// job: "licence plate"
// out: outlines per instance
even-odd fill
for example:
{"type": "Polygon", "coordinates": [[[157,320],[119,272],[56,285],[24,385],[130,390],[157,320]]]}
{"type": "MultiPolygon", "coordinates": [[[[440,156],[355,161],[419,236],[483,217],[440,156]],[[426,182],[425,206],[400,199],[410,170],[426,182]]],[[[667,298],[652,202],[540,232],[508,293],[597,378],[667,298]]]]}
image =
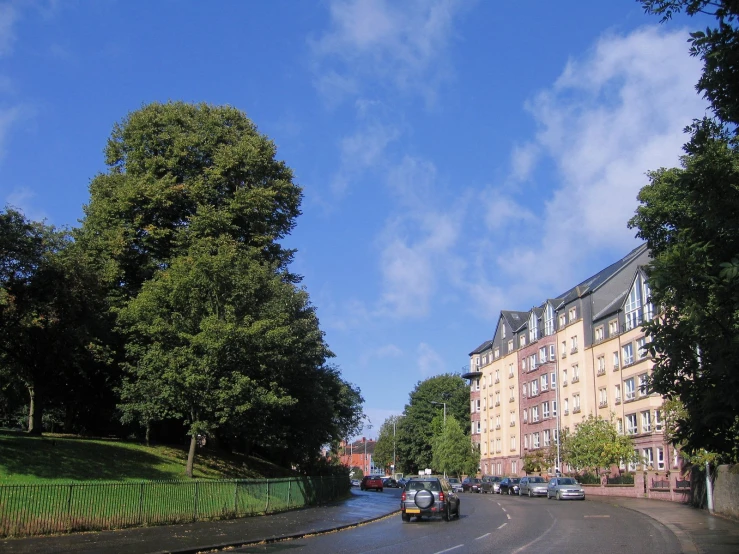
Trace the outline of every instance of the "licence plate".
{"type": "Polygon", "coordinates": [[[405,509],[406,513],[420,513],[420,509],[405,509]]]}

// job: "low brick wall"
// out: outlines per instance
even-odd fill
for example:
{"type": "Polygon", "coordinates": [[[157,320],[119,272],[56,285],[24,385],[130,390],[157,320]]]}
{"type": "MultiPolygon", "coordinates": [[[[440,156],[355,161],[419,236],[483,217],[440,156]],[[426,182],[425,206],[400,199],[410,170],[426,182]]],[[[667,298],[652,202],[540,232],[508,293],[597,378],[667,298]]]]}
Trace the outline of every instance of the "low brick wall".
{"type": "Polygon", "coordinates": [[[688,481],[684,480],[677,472],[670,472],[639,471],[634,474],[634,484],[607,484],[607,477],[603,475],[601,484],[584,484],[586,495],[643,498],[686,503],[690,501],[691,495],[691,489],[688,481]]]}

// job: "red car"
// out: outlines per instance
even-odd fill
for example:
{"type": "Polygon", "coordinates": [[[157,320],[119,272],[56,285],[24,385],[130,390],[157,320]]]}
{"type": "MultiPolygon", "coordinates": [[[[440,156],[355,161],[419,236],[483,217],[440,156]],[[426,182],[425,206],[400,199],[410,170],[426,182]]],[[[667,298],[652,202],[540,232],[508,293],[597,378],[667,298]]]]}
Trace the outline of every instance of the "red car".
{"type": "Polygon", "coordinates": [[[383,482],[382,477],[378,476],[364,476],[361,482],[360,487],[362,491],[366,490],[371,489],[381,492],[383,491],[383,482]]]}
{"type": "Polygon", "coordinates": [[[482,480],[479,478],[467,477],[462,482],[462,488],[463,492],[474,492],[479,493],[482,489],[482,480]]]}

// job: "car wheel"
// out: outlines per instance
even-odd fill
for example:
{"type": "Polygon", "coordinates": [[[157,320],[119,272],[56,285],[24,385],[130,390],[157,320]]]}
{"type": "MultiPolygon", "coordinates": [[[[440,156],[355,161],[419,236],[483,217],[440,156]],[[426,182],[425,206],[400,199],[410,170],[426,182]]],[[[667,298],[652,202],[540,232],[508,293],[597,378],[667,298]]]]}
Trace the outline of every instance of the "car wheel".
{"type": "Polygon", "coordinates": [[[402,514],[401,512],[401,517],[403,522],[407,523],[411,521],[411,517],[410,515],[403,512],[402,514]]]}
{"type": "Polygon", "coordinates": [[[383,488],[379,488],[378,490],[381,494],[383,492],[383,488]]]}
{"type": "Polygon", "coordinates": [[[442,515],[443,520],[447,522],[451,521],[451,515],[450,506],[448,502],[442,515]]]}
{"type": "Polygon", "coordinates": [[[518,496],[522,496],[522,492],[521,489],[519,489],[518,494],[518,496]]]}
{"type": "Polygon", "coordinates": [[[414,499],[415,504],[420,508],[424,510],[430,508],[434,503],[434,498],[433,493],[427,490],[422,490],[417,492],[414,499]]]}
{"type": "Polygon", "coordinates": [[[559,491],[557,491],[556,495],[556,499],[559,501],[563,500],[562,499],[561,495],[559,491]]]}
{"type": "Polygon", "coordinates": [[[533,497],[531,489],[528,490],[528,495],[530,498],[533,497]]]}
{"type": "Polygon", "coordinates": [[[455,513],[457,519],[460,519],[460,502],[458,502],[457,505],[455,513]]]}

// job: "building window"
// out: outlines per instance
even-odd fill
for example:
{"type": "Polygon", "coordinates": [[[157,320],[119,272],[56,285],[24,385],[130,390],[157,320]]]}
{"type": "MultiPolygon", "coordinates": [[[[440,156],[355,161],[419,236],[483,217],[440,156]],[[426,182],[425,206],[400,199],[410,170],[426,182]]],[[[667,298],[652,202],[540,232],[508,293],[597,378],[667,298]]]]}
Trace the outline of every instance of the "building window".
{"type": "Polygon", "coordinates": [[[644,448],[642,451],[642,458],[646,466],[653,468],[654,464],[653,449],[651,448],[644,448]]]}
{"type": "Polygon", "coordinates": [[[637,343],[637,352],[640,360],[646,358],[648,354],[648,350],[646,338],[642,337],[643,338],[638,339],[636,345],[637,343]]]}
{"type": "Polygon", "coordinates": [[[500,404],[500,391],[496,391],[495,394],[495,406],[499,406],[500,404]]]}
{"type": "Polygon", "coordinates": [[[528,434],[524,435],[524,448],[527,449],[528,449],[528,434]]]}
{"type": "Polygon", "coordinates": [[[514,347],[513,346],[513,340],[509,340],[508,343],[508,351],[509,353],[513,351],[514,347]]]}
{"type": "Polygon", "coordinates": [[[606,371],[605,364],[605,356],[602,355],[597,358],[597,374],[600,375],[604,375],[606,371]]]}
{"type": "Polygon", "coordinates": [[[550,409],[549,402],[544,402],[542,405],[542,415],[544,419],[546,419],[550,417],[550,409]]]}
{"type": "MultiPolygon", "coordinates": [[[[514,476],[517,472],[517,461],[512,461],[511,464],[511,471],[514,476]]],[[[515,450],[515,447],[512,447],[511,451],[512,450],[516,451],[515,450]]]]}
{"type": "Polygon", "coordinates": [[[477,421],[476,429],[476,433],[479,434],[480,434],[481,430],[481,425],[480,421],[477,421]]]}
{"type": "Polygon", "coordinates": [[[509,363],[509,378],[512,378],[514,375],[514,370],[512,362],[510,365],[509,363]]]}
{"type": "Polygon", "coordinates": [[[551,361],[555,361],[556,357],[556,348],[554,344],[549,345],[549,360],[551,361]]]}
{"type": "Polygon", "coordinates": [[[502,416],[498,415],[496,417],[496,423],[495,428],[496,430],[500,430],[501,426],[501,417],[502,416]]]}
{"type": "Polygon", "coordinates": [[[552,414],[553,416],[557,416],[557,401],[555,400],[553,401],[552,402],[552,414]]]}
{"type": "Polygon", "coordinates": [[[515,451],[516,449],[516,438],[515,436],[511,436],[510,441],[510,449],[511,451],[515,451]]]}
{"type": "Polygon", "coordinates": [[[604,328],[602,325],[595,328],[594,336],[594,340],[597,342],[602,341],[604,338],[604,328]]]}
{"type": "Polygon", "coordinates": [[[623,420],[620,418],[618,418],[616,424],[617,422],[617,430],[619,434],[623,434],[623,420]]]}
{"type": "Polygon", "coordinates": [[[526,343],[526,337],[525,335],[521,335],[520,338],[520,346],[523,347],[526,343]]]}
{"type": "Polygon", "coordinates": [[[561,352],[562,352],[561,356],[562,358],[566,358],[567,353],[566,352],[566,340],[561,342],[561,352]]]}
{"type": "Polygon", "coordinates": [[[573,394],[573,413],[579,413],[581,408],[580,405],[580,395],[578,392],[577,394],[573,394]]]}
{"type": "Polygon", "coordinates": [[[660,470],[664,470],[665,468],[664,448],[662,447],[658,447],[656,448],[657,452],[657,469],[660,470]]]}
{"type": "Polygon", "coordinates": [[[621,402],[621,388],[620,384],[616,384],[614,387],[614,398],[615,404],[620,404],[621,402]]]}
{"type": "Polygon", "coordinates": [[[619,334],[619,330],[618,321],[616,318],[615,320],[611,320],[608,325],[609,325],[609,337],[613,337],[619,334]]]}
{"type": "Polygon", "coordinates": [[[539,350],[539,362],[540,364],[544,364],[547,360],[547,356],[546,347],[541,347],[539,350]]]}
{"type": "Polygon", "coordinates": [[[566,325],[566,318],[565,314],[561,314],[559,317],[559,328],[561,329],[565,327],[566,325]]]}
{"type": "Polygon", "coordinates": [[[478,412],[480,411],[480,399],[477,399],[476,402],[475,411],[478,412]]]}
{"type": "Polygon", "coordinates": [[[563,374],[563,386],[567,386],[568,382],[567,377],[568,379],[567,370],[568,369],[564,369],[562,370],[563,374]]]}
{"type": "Polygon", "coordinates": [[[568,398],[565,398],[563,404],[564,414],[567,415],[569,414],[569,410],[568,407],[569,403],[568,398]]]}
{"type": "Polygon", "coordinates": [[[572,369],[572,383],[580,382],[579,381],[579,365],[577,364],[573,364],[572,369]]]}
{"type": "Polygon", "coordinates": [[[622,347],[622,353],[623,363],[625,367],[628,366],[634,362],[633,351],[633,344],[629,343],[622,347]]]}
{"type": "Polygon", "coordinates": [[[635,400],[635,385],[634,378],[629,378],[624,381],[624,387],[625,401],[635,400]]]}
{"type": "Polygon", "coordinates": [[[531,408],[531,414],[532,422],[534,422],[534,423],[539,421],[539,406],[535,406],[531,408]]]}
{"type": "Polygon", "coordinates": [[[541,380],[541,390],[543,391],[548,390],[548,374],[544,373],[546,374],[541,375],[540,382],[541,380]]]}
{"type": "MultiPolygon", "coordinates": [[[[628,463],[628,467],[629,471],[633,471],[632,472],[636,470],[636,463],[632,461],[628,463]]],[[[639,454],[638,450],[634,449],[634,458],[637,459],[639,458],[639,454]]]]}
{"type": "Polygon", "coordinates": [[[475,380],[475,388],[478,392],[480,389],[480,380],[481,379],[477,378],[475,380]]]}
{"type": "Polygon", "coordinates": [[[577,352],[578,348],[578,338],[577,336],[573,336],[572,338],[571,336],[571,349],[570,353],[573,354],[577,352]]]}
{"type": "Polygon", "coordinates": [[[550,430],[544,430],[543,433],[543,446],[546,447],[550,446],[551,442],[551,434],[550,430]]]}
{"type": "Polygon", "coordinates": [[[544,330],[546,336],[552,335],[554,332],[554,312],[553,308],[551,304],[547,303],[545,313],[545,332],[544,330]]]}
{"type": "Polygon", "coordinates": [[[556,388],[556,372],[551,372],[550,377],[551,386],[553,389],[556,388]]]}
{"type": "Polygon", "coordinates": [[[607,407],[608,403],[607,398],[607,388],[603,387],[599,389],[599,408],[602,408],[607,407]]]}
{"type": "Polygon", "coordinates": [[[658,432],[663,430],[663,425],[662,412],[660,409],[656,409],[658,410],[655,410],[654,419],[655,431],[659,431],[658,432]]]}
{"type": "Polygon", "coordinates": [[[494,358],[497,359],[498,359],[500,355],[499,349],[497,346],[494,350],[494,358]]]}
{"type": "Polygon", "coordinates": [[[515,426],[516,422],[516,420],[515,411],[511,411],[510,414],[510,424],[508,424],[512,427],[515,426]]]}
{"type": "Polygon", "coordinates": [[[651,432],[652,428],[651,419],[651,411],[648,410],[641,412],[641,416],[642,432],[645,433],[651,432]]]}
{"type": "Polygon", "coordinates": [[[536,314],[532,310],[529,320],[529,336],[530,342],[535,342],[538,338],[538,331],[536,314]]]}
{"type": "Polygon", "coordinates": [[[496,384],[500,382],[500,371],[501,370],[497,369],[495,371],[495,381],[494,381],[496,384]]]}
{"type": "Polygon", "coordinates": [[[504,339],[506,338],[506,328],[504,323],[502,326],[501,324],[501,338],[504,339]]]}
{"type": "Polygon", "coordinates": [[[648,387],[648,378],[646,373],[638,376],[639,390],[639,397],[646,396],[649,394],[648,387]]]}
{"type": "Polygon", "coordinates": [[[531,392],[531,396],[535,396],[538,395],[538,382],[539,381],[535,380],[531,382],[530,388],[531,392]]]}
{"type": "Polygon", "coordinates": [[[626,416],[626,430],[628,434],[635,434],[638,432],[637,427],[637,414],[630,414],[626,416]]]}
{"type": "Polygon", "coordinates": [[[526,369],[526,358],[523,358],[522,361],[522,371],[525,371],[526,369]]]}
{"type": "Polygon", "coordinates": [[[523,409],[522,414],[523,418],[523,422],[526,423],[527,423],[527,417],[528,411],[527,409],[523,409]]]}
{"type": "Polygon", "coordinates": [[[634,283],[630,291],[628,299],[625,308],[625,329],[628,330],[636,328],[637,326],[641,324],[641,320],[643,315],[641,311],[641,289],[637,283],[634,283]]]}
{"type": "Polygon", "coordinates": [[[618,352],[613,352],[613,369],[616,370],[619,368],[619,356],[618,352]]]}
{"type": "Polygon", "coordinates": [[[576,307],[572,307],[569,311],[569,322],[571,322],[575,321],[576,317],[576,307]]]}
{"type": "Polygon", "coordinates": [[[540,446],[540,436],[539,432],[536,432],[532,434],[532,448],[539,448],[540,446]]]}
{"type": "Polygon", "coordinates": [[[530,356],[529,357],[529,362],[528,364],[530,372],[534,370],[538,367],[536,355],[532,355],[530,356]]]}

